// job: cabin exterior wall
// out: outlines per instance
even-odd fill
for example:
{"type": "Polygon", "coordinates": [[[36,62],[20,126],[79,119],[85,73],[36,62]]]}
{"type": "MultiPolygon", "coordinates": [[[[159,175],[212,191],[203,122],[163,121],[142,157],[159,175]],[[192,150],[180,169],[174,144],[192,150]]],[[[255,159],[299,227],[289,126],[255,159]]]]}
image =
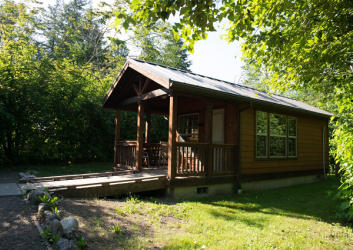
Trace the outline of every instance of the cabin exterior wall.
{"type": "Polygon", "coordinates": [[[329,154],[328,125],[328,120],[325,118],[316,117],[294,113],[290,113],[271,109],[266,109],[255,106],[243,112],[242,117],[242,131],[241,154],[243,181],[252,180],[269,179],[307,175],[312,175],[323,174],[323,140],[324,140],[326,174],[328,170],[329,154]],[[256,110],[277,114],[291,116],[297,118],[297,157],[271,158],[262,159],[256,157],[256,110]],[[324,135],[323,139],[323,127],[325,127],[324,135]]]}

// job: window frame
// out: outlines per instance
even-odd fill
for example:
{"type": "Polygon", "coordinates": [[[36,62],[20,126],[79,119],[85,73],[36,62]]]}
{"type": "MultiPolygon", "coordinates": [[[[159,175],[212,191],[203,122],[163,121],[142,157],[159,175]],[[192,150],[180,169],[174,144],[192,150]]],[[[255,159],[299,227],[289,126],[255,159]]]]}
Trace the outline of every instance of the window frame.
{"type": "Polygon", "coordinates": [[[194,112],[196,113],[192,113],[182,114],[178,115],[178,133],[180,137],[186,137],[197,138],[196,142],[197,141],[199,141],[199,121],[200,117],[199,113],[194,112]],[[190,116],[195,116],[193,115],[197,115],[197,133],[180,133],[180,127],[181,117],[190,116]],[[196,137],[192,137],[195,136],[196,134],[196,137]]]}
{"type": "Polygon", "coordinates": [[[264,159],[268,158],[268,139],[269,141],[268,132],[268,113],[263,111],[256,111],[255,116],[256,121],[255,122],[255,138],[256,136],[255,143],[255,157],[259,159],[264,159]],[[266,132],[265,134],[261,133],[258,133],[257,125],[258,126],[257,112],[260,112],[265,113],[266,117],[266,132]],[[266,152],[265,156],[258,156],[257,153],[258,144],[257,142],[258,136],[265,136],[266,138],[266,146],[265,150],[266,152]]]}
{"type": "Polygon", "coordinates": [[[285,159],[297,159],[298,155],[298,118],[292,115],[281,114],[276,112],[272,112],[260,110],[255,110],[255,116],[254,114],[255,120],[255,140],[254,155],[256,160],[264,160],[285,159]],[[285,116],[286,126],[286,135],[271,135],[270,128],[270,114],[275,115],[285,116]],[[286,155],[284,156],[271,156],[270,147],[270,138],[271,136],[276,137],[280,137],[285,138],[285,151],[286,155]],[[266,114],[267,120],[267,133],[266,135],[258,134],[257,129],[257,112],[262,112],[266,114]],[[258,135],[266,136],[266,157],[264,156],[257,156],[257,139],[258,135]],[[289,133],[289,117],[294,118],[295,120],[295,128],[296,136],[290,136],[289,133]],[[289,139],[292,139],[291,138],[295,139],[295,150],[296,155],[294,156],[289,156],[289,139]]]}
{"type": "Polygon", "coordinates": [[[288,158],[297,158],[298,152],[298,121],[297,117],[291,116],[287,116],[288,132],[288,143],[287,141],[288,147],[288,158]],[[295,118],[295,130],[296,134],[295,136],[291,136],[289,133],[289,118],[295,118]],[[296,152],[295,156],[290,156],[289,153],[289,139],[293,139],[294,137],[296,141],[295,146],[295,154],[296,152]]]}

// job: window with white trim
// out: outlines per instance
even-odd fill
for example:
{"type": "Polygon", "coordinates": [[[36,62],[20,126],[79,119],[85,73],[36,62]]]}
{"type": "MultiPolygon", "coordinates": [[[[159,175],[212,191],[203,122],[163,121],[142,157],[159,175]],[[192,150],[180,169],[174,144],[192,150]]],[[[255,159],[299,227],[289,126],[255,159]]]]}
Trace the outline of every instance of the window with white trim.
{"type": "Polygon", "coordinates": [[[183,141],[188,142],[198,142],[198,123],[199,115],[196,113],[193,114],[181,115],[179,117],[178,132],[183,141]]]}
{"type": "Polygon", "coordinates": [[[264,112],[262,111],[256,111],[256,158],[278,158],[297,157],[297,118],[278,114],[264,112]]]}
{"type": "Polygon", "coordinates": [[[267,157],[267,142],[268,138],[267,133],[267,128],[268,120],[267,122],[268,117],[266,112],[262,112],[258,111],[256,114],[256,157],[261,158],[263,158],[267,157]]]}

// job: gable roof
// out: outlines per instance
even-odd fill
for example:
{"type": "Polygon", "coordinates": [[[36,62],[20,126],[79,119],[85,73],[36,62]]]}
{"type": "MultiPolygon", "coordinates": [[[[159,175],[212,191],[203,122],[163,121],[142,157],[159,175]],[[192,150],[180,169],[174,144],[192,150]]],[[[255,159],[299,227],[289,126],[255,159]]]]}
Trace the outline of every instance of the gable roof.
{"type": "Polygon", "coordinates": [[[315,114],[321,116],[330,117],[335,115],[333,114],[300,101],[274,94],[270,96],[265,92],[249,87],[238,84],[228,82],[197,74],[148,62],[145,61],[128,58],[123,69],[108,92],[102,103],[102,108],[116,86],[127,68],[131,68],[161,85],[165,88],[177,90],[189,93],[194,93],[198,95],[203,95],[222,99],[243,101],[257,103],[266,106],[274,106],[280,108],[289,109],[296,111],[315,114]]]}

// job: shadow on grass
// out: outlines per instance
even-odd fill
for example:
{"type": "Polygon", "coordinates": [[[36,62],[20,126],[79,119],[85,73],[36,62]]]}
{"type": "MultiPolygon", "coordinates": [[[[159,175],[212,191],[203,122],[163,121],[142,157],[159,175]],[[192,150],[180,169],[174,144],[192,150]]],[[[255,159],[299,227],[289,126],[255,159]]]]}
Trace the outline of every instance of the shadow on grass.
{"type": "Polygon", "coordinates": [[[294,218],[316,220],[336,223],[340,222],[336,215],[338,202],[332,200],[332,197],[328,197],[328,191],[336,189],[332,186],[339,186],[339,180],[332,177],[325,181],[320,181],[315,183],[299,185],[270,190],[252,191],[245,192],[241,195],[231,195],[215,198],[204,198],[197,201],[203,204],[208,204],[214,206],[207,211],[215,218],[221,218],[224,220],[238,220],[250,226],[262,228],[266,225],[267,221],[266,217],[257,217],[256,221],[251,218],[252,214],[275,215],[279,215],[294,218]],[[248,216],[238,216],[239,213],[248,213],[248,216]]]}

